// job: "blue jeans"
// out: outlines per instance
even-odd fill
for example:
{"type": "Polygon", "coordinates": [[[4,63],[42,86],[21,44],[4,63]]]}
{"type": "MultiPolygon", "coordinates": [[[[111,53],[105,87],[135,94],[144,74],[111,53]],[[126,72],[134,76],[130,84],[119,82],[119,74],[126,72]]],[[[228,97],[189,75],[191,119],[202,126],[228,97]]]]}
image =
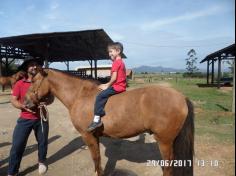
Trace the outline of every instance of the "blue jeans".
{"type": "Polygon", "coordinates": [[[34,120],[19,118],[17,121],[17,123],[13,133],[12,146],[10,153],[9,161],[8,174],[11,175],[17,174],[19,170],[22,158],[27,142],[29,136],[32,130],[34,130],[34,132],[36,139],[38,143],[38,161],[43,163],[46,159],[48,142],[48,131],[49,127],[48,122],[43,122],[43,131],[45,132],[42,132],[42,128],[40,120],[34,120]]]}
{"type": "Polygon", "coordinates": [[[112,87],[110,87],[108,88],[97,95],[94,108],[94,115],[100,116],[101,117],[105,115],[105,113],[104,108],[107,101],[109,97],[113,95],[118,94],[112,87]]]}

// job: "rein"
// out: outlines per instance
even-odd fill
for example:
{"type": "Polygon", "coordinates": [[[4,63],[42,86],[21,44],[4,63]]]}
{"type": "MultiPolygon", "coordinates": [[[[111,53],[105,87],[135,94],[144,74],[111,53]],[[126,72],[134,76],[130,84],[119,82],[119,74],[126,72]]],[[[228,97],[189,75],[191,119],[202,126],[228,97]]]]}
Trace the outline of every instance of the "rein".
{"type": "Polygon", "coordinates": [[[43,135],[44,133],[44,131],[43,122],[47,122],[49,119],[49,112],[45,103],[40,103],[38,107],[39,107],[40,119],[42,130],[43,135]]]}
{"type": "Polygon", "coordinates": [[[40,82],[38,87],[37,87],[36,91],[33,92],[33,93],[35,96],[37,101],[39,102],[40,100],[38,97],[38,91],[41,86],[42,83],[44,79],[44,77],[43,77],[40,82]]]}
{"type": "Polygon", "coordinates": [[[49,119],[49,112],[45,103],[42,102],[41,103],[38,95],[38,91],[41,86],[42,83],[44,79],[44,77],[43,77],[39,84],[39,85],[36,90],[36,91],[33,92],[35,96],[37,101],[39,102],[38,105],[40,115],[40,119],[42,130],[43,135],[44,133],[44,131],[43,122],[47,122],[49,119]]]}
{"type": "Polygon", "coordinates": [[[44,122],[48,121],[49,117],[49,112],[47,108],[47,105],[44,103],[40,103],[39,107],[38,105],[39,109],[40,117],[44,122]]]}

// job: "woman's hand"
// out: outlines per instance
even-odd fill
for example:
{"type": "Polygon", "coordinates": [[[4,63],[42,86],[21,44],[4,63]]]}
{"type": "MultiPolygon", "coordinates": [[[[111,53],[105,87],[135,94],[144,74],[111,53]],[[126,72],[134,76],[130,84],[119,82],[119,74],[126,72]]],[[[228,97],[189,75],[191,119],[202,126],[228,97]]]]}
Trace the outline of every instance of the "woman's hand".
{"type": "Polygon", "coordinates": [[[27,108],[27,106],[22,104],[21,106],[21,110],[22,109],[31,113],[35,114],[37,112],[32,111],[31,109],[27,108]]]}

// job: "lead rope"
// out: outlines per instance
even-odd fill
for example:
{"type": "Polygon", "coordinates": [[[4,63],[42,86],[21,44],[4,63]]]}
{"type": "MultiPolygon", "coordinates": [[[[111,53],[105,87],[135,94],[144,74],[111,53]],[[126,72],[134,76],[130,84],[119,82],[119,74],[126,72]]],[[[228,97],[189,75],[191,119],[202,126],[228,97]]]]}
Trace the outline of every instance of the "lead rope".
{"type": "Polygon", "coordinates": [[[39,108],[40,117],[42,130],[43,136],[44,134],[43,120],[45,122],[47,122],[49,118],[49,113],[47,107],[45,103],[40,103],[39,108]],[[45,110],[46,114],[44,112],[45,110]]]}

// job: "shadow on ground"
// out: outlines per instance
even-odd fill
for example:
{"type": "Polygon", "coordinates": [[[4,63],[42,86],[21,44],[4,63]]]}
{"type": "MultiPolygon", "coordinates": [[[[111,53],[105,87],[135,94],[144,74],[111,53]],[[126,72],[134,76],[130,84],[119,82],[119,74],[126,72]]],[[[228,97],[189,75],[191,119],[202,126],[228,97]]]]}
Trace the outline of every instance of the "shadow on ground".
{"type": "Polygon", "coordinates": [[[122,172],[127,172],[124,176],[128,175],[132,176],[136,174],[135,173],[131,173],[126,170],[122,171],[123,170],[115,170],[117,161],[122,160],[126,160],[132,162],[138,163],[142,163],[146,164],[148,160],[157,160],[161,159],[161,155],[158,146],[156,142],[150,143],[145,143],[145,134],[141,134],[140,136],[139,134],[139,139],[135,141],[123,140],[121,139],[101,138],[101,142],[105,147],[105,154],[108,159],[104,171],[104,175],[107,176],[117,176],[117,173],[122,172]]]}
{"type": "MultiPolygon", "coordinates": [[[[156,142],[150,143],[145,143],[145,134],[141,134],[138,140],[134,141],[119,139],[113,139],[109,138],[101,137],[100,141],[105,147],[105,155],[108,159],[104,171],[104,176],[137,176],[137,174],[132,171],[125,169],[119,168],[115,170],[117,161],[122,160],[126,160],[132,162],[138,163],[142,163],[146,164],[148,160],[156,160],[161,159],[160,152],[156,142]]],[[[48,158],[47,163],[49,165],[54,163],[60,160],[81,148],[83,149],[85,145],[81,137],[77,137],[70,142],[48,158]]],[[[19,176],[24,176],[38,169],[38,164],[36,163],[35,165],[31,166],[19,173],[19,176]]],[[[27,147],[26,152],[25,150],[24,156],[25,156],[37,150],[37,144],[27,147]]],[[[0,172],[0,174],[6,174],[7,170],[7,167],[0,169],[4,172],[0,172]]],[[[52,142],[61,136],[55,136],[48,140],[52,142]]],[[[1,161],[0,165],[5,164],[8,160],[8,158],[1,161]]],[[[103,157],[105,156],[100,156],[103,157]]]]}
{"type": "MultiPolygon", "coordinates": [[[[0,161],[0,175],[7,175],[7,173],[8,165],[4,167],[1,167],[3,165],[7,163],[8,163],[9,157],[8,157],[4,159],[1,159],[0,161]]],[[[28,146],[27,146],[23,155],[23,158],[28,155],[36,151],[37,151],[38,147],[38,145],[36,144],[28,146]]],[[[52,143],[53,142],[62,136],[57,135],[55,136],[54,136],[48,139],[48,144],[52,143]]],[[[6,144],[10,144],[12,143],[8,143],[6,144]]]]}

